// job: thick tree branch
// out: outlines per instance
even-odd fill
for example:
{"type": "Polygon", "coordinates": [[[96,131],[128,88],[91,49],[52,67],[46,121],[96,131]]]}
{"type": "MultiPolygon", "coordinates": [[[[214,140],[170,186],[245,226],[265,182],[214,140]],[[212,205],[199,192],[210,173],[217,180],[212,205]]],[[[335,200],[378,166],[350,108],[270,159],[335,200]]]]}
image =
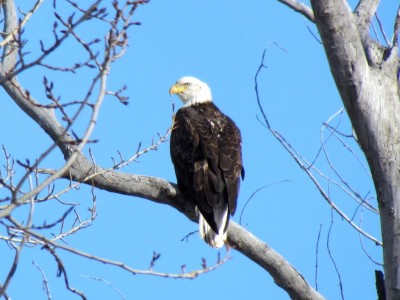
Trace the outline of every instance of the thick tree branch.
{"type": "MultiPolygon", "coordinates": [[[[356,8],[354,13],[356,17],[358,30],[365,53],[368,61],[370,65],[378,66],[382,61],[386,48],[381,45],[376,41],[370,37],[370,32],[371,24],[372,20],[376,13],[379,4],[379,0],[364,0],[359,2],[358,6],[356,8]]],[[[385,36],[384,32],[381,33],[385,36]]],[[[379,23],[379,19],[377,19],[379,23]]]]}
{"type": "Polygon", "coordinates": [[[15,5],[13,0],[3,0],[2,3],[2,7],[4,11],[4,31],[5,39],[7,42],[4,48],[3,55],[1,61],[1,71],[3,75],[11,70],[15,66],[16,60],[17,48],[15,42],[15,37],[17,34],[18,24],[18,20],[17,18],[15,5]]]}
{"type": "Polygon", "coordinates": [[[398,8],[394,24],[394,32],[392,40],[392,43],[394,47],[398,47],[398,36],[400,33],[400,5],[399,8],[398,8]]]}
{"type": "Polygon", "coordinates": [[[358,4],[355,10],[355,14],[356,14],[358,20],[358,24],[360,31],[363,35],[367,36],[370,34],[368,34],[371,22],[375,14],[380,1],[378,0],[363,0],[358,3],[358,4]]]}
{"type": "Polygon", "coordinates": [[[269,272],[274,279],[275,283],[286,291],[292,299],[324,299],[320,294],[311,287],[297,270],[287,262],[284,258],[268,245],[260,240],[242,227],[234,222],[230,222],[228,230],[228,241],[232,247],[243,254],[269,272]]]}
{"type": "MultiPolygon", "coordinates": [[[[44,1],[45,0],[37,0],[33,7],[29,12],[25,14],[23,20],[21,20],[20,24],[17,28],[11,23],[17,21],[17,19],[8,18],[6,21],[7,24],[5,29],[10,29],[13,31],[4,31],[5,38],[0,43],[0,47],[3,47],[7,45],[13,38],[13,36],[17,35],[19,30],[20,30],[24,27],[31,17],[39,8],[44,1]]],[[[8,3],[4,3],[6,7],[12,9],[15,13],[15,9],[12,8],[16,5],[14,5],[13,1],[3,1],[6,2],[10,2],[8,3]]],[[[12,11],[4,13],[6,16],[10,16],[10,14],[14,12],[10,12],[12,11]]]]}
{"type": "MultiPolygon", "coordinates": [[[[100,167],[92,165],[82,156],[76,163],[80,166],[87,166],[85,169],[73,170],[73,180],[83,181],[87,184],[92,184],[99,188],[112,192],[139,197],[160,203],[169,205],[177,209],[191,220],[197,223],[198,219],[193,204],[185,200],[180,193],[175,184],[166,181],[162,179],[151,177],[127,174],[119,172],[111,171],[104,172],[100,167]],[[93,170],[103,175],[98,175],[90,180],[84,179],[91,175],[93,170]]],[[[228,230],[228,241],[231,247],[240,252],[256,263],[270,273],[277,285],[284,289],[292,299],[323,299],[323,297],[310,286],[296,269],[291,266],[284,258],[269,246],[250,233],[235,222],[231,221],[228,230]]],[[[68,178],[67,173],[63,177],[68,178]]]]}

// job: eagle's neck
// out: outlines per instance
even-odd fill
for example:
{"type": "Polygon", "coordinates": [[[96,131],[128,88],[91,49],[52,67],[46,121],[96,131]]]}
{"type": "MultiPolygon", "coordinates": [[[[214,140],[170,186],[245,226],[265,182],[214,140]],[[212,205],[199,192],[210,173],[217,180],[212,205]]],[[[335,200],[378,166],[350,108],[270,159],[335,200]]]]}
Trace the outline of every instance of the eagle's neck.
{"type": "Polygon", "coordinates": [[[201,104],[205,104],[212,103],[212,99],[204,99],[196,97],[197,98],[193,98],[184,103],[184,107],[196,106],[201,104]]]}

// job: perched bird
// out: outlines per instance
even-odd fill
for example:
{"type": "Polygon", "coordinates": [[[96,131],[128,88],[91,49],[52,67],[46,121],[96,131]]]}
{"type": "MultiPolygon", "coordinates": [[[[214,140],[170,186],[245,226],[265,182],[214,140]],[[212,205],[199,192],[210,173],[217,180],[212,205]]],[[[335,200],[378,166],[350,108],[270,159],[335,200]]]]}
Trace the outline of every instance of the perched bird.
{"type": "Polygon", "coordinates": [[[244,169],[242,165],[241,138],[240,131],[232,120],[220,111],[212,101],[211,90],[207,84],[194,77],[181,77],[169,90],[170,95],[177,94],[184,104],[175,114],[170,143],[171,158],[174,165],[178,186],[180,190],[187,199],[194,202],[199,213],[199,229],[201,237],[212,247],[219,248],[223,246],[226,240],[230,215],[235,214],[240,185],[240,177],[244,178],[244,169]]]}

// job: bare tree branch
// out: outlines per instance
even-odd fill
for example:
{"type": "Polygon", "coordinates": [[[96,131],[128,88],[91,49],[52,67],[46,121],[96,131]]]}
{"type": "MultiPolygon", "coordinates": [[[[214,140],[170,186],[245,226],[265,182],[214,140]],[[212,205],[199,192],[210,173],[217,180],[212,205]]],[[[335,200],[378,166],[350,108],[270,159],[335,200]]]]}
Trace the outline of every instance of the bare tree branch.
{"type": "Polygon", "coordinates": [[[274,279],[275,283],[286,291],[292,299],[325,299],[307,283],[303,276],[280,255],[268,245],[263,242],[239,225],[233,222],[230,222],[228,230],[228,241],[231,246],[268,271],[274,279]]]}
{"type": "Polygon", "coordinates": [[[1,74],[1,78],[15,66],[16,62],[16,55],[18,50],[15,44],[15,37],[19,29],[14,1],[2,1],[2,6],[4,13],[4,32],[7,36],[5,38],[7,41],[6,45],[5,45],[2,57],[0,70],[1,74]]]}
{"type": "Polygon", "coordinates": [[[328,235],[326,243],[326,247],[328,251],[329,257],[334,267],[336,274],[338,278],[340,292],[342,300],[346,299],[345,298],[344,296],[343,283],[341,277],[341,275],[335,260],[332,253],[330,245],[331,233],[333,226],[334,220],[333,209],[331,209],[331,219],[328,232],[328,235]]]}
{"type": "MultiPolygon", "coordinates": [[[[231,247],[245,255],[269,272],[277,284],[288,292],[294,299],[323,299],[304,279],[287,261],[270,247],[237,224],[231,220],[228,230],[228,241],[231,247]]],[[[161,179],[142,176],[124,174],[119,172],[110,172],[104,174],[104,179],[100,176],[93,179],[94,186],[113,192],[124,194],[129,194],[172,206],[180,211],[193,221],[197,222],[198,218],[195,212],[193,204],[185,200],[176,188],[176,186],[161,179]],[[139,191],[143,183],[147,186],[146,190],[139,191]],[[153,195],[152,189],[156,189],[158,194],[153,195]],[[127,181],[130,176],[131,182],[127,181]],[[132,180],[136,183],[132,185],[132,180]],[[163,193],[158,193],[159,191],[163,191],[163,193]]]]}
{"type": "Polygon", "coordinates": [[[375,17],[377,21],[378,25],[382,35],[383,35],[384,41],[385,39],[386,46],[391,46],[392,44],[387,37],[381,21],[379,15],[378,17],[378,13],[375,13],[375,17]]]}
{"type": "MultiPolygon", "coordinates": [[[[29,236],[36,238],[38,243],[42,244],[46,248],[54,255],[56,249],[61,249],[68,252],[75,254],[82,257],[100,262],[104,264],[115,266],[127,271],[135,275],[151,275],[161,277],[171,278],[192,279],[197,277],[201,275],[212,271],[228,261],[230,258],[228,251],[226,255],[223,259],[219,259],[214,265],[210,266],[206,266],[199,270],[195,270],[183,273],[176,274],[160,272],[155,271],[150,268],[149,270],[143,270],[135,269],[127,265],[122,262],[111,260],[96,256],[91,254],[74,248],[66,245],[61,244],[49,239],[44,236],[37,233],[20,224],[16,220],[9,218],[10,222],[19,230],[23,232],[29,236]]],[[[60,261],[60,258],[57,259],[60,261]]]]}
{"type": "Polygon", "coordinates": [[[33,261],[33,265],[38,269],[42,276],[43,280],[43,289],[45,290],[47,297],[48,300],[51,300],[51,292],[50,290],[48,281],[46,275],[40,266],[33,261]]]}
{"type": "Polygon", "coordinates": [[[123,292],[118,289],[113,283],[109,281],[104,279],[105,278],[91,276],[85,275],[80,275],[83,277],[90,278],[90,279],[104,283],[108,286],[109,286],[118,294],[121,299],[126,300],[126,298],[123,293],[123,292]]]}
{"type": "MultiPolygon", "coordinates": [[[[13,37],[17,35],[19,30],[21,30],[29,20],[34,13],[39,9],[44,0],[37,0],[32,9],[28,11],[29,12],[25,14],[23,19],[20,23],[18,27],[14,26],[13,22],[17,20],[16,18],[7,18],[6,23],[8,23],[4,33],[5,37],[1,43],[0,41],[0,48],[5,46],[12,41],[13,37]]],[[[12,2],[7,5],[7,7],[10,11],[4,14],[10,16],[11,10],[14,10],[15,12],[15,6],[13,9],[13,1],[2,1],[5,2],[12,2]]]]}
{"type": "Polygon", "coordinates": [[[284,4],[292,9],[297,12],[300,13],[308,19],[309,21],[314,22],[314,14],[311,8],[302,3],[297,1],[298,0],[277,0],[280,2],[284,4]]]}
{"type": "Polygon", "coordinates": [[[394,47],[398,47],[398,37],[400,33],[400,6],[399,6],[395,20],[394,25],[394,32],[392,40],[393,41],[392,43],[394,47]]]}
{"type": "Polygon", "coordinates": [[[6,293],[8,287],[17,269],[19,262],[22,250],[25,244],[25,239],[24,239],[20,241],[18,246],[13,244],[12,245],[13,249],[14,247],[15,253],[14,258],[10,269],[3,284],[1,285],[0,286],[0,297],[3,297],[6,293]]]}
{"type": "Polygon", "coordinates": [[[361,33],[367,36],[369,31],[370,26],[373,18],[375,14],[380,1],[381,0],[361,0],[358,4],[354,12],[357,17],[358,26],[361,33]]]}

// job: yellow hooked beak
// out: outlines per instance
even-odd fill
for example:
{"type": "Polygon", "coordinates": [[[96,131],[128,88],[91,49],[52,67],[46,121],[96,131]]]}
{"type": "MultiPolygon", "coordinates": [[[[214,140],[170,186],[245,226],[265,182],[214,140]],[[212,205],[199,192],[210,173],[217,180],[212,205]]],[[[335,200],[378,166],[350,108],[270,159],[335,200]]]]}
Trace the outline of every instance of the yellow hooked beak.
{"type": "Polygon", "coordinates": [[[187,86],[178,84],[175,84],[170,88],[169,93],[170,95],[174,94],[178,94],[186,90],[187,88],[187,86]]]}

